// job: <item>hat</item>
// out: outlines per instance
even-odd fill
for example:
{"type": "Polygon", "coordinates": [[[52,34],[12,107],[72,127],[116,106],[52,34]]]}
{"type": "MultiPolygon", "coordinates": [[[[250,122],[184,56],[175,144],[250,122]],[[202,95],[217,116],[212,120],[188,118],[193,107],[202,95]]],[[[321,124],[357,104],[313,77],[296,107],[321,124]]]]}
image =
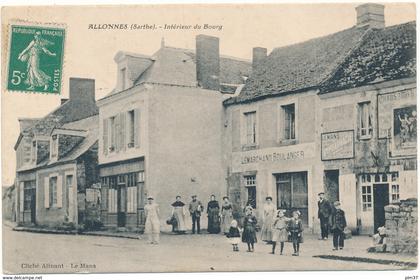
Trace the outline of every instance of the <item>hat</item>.
{"type": "Polygon", "coordinates": [[[149,196],[148,195],[147,200],[154,200],[153,196],[149,196]]]}
{"type": "Polygon", "coordinates": [[[232,219],[231,226],[233,227],[237,227],[238,223],[235,219],[233,221],[232,219]]]}
{"type": "Polygon", "coordinates": [[[194,194],[195,195],[190,196],[193,198],[198,196],[194,194]]]}
{"type": "Polygon", "coordinates": [[[319,194],[318,192],[318,197],[320,195],[324,195],[325,193],[324,192],[320,192],[319,194]]]}
{"type": "Polygon", "coordinates": [[[294,215],[295,213],[299,216],[301,216],[301,212],[298,210],[294,211],[293,212],[294,215]]]}
{"type": "Polygon", "coordinates": [[[334,206],[340,206],[341,205],[339,201],[335,201],[334,204],[334,206]]]}
{"type": "Polygon", "coordinates": [[[224,200],[225,199],[229,199],[229,197],[228,196],[224,196],[223,199],[224,200]]]}
{"type": "Polygon", "coordinates": [[[267,200],[271,200],[272,202],[272,197],[271,196],[267,196],[266,199],[267,200]]]}

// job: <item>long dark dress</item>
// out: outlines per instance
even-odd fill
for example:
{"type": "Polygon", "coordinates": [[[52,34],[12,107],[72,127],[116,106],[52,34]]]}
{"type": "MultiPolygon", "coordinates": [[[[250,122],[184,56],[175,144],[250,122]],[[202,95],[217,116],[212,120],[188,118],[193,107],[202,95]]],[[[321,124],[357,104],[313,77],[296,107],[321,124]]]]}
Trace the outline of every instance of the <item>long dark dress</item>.
{"type": "Polygon", "coordinates": [[[220,232],[220,224],[219,213],[220,207],[218,202],[216,201],[210,201],[208,204],[207,210],[208,218],[208,226],[207,231],[210,233],[216,234],[220,232]]]}
{"type": "Polygon", "coordinates": [[[256,217],[251,214],[248,214],[244,219],[244,224],[243,222],[244,228],[244,230],[242,236],[242,242],[249,243],[255,243],[257,242],[256,233],[256,229],[257,221],[256,217]]]}

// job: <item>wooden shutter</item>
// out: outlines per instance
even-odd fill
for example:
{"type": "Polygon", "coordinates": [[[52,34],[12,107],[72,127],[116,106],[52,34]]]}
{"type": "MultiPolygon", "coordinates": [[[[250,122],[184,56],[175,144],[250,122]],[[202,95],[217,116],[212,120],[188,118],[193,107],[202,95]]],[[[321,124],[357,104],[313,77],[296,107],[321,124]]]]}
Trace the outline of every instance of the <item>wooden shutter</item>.
{"type": "Polygon", "coordinates": [[[121,150],[125,151],[127,146],[126,135],[126,126],[127,112],[122,112],[124,113],[120,113],[120,136],[121,146],[121,150]]]}
{"type": "Polygon", "coordinates": [[[355,174],[346,174],[339,176],[339,194],[341,206],[342,209],[345,213],[347,225],[350,229],[355,230],[357,227],[357,213],[356,209],[357,203],[357,197],[356,178],[355,174]]]}
{"type": "Polygon", "coordinates": [[[24,182],[20,182],[19,187],[19,194],[20,202],[19,206],[20,212],[23,212],[24,210],[24,182]]]}
{"type": "Polygon", "coordinates": [[[139,109],[135,109],[134,112],[134,144],[137,149],[140,145],[140,113],[139,109]]]}
{"type": "Polygon", "coordinates": [[[45,208],[49,208],[50,206],[50,201],[49,184],[49,177],[45,177],[44,180],[44,204],[45,208]]]}
{"type": "Polygon", "coordinates": [[[57,176],[57,187],[56,185],[57,191],[57,207],[60,208],[62,207],[63,198],[62,183],[62,176],[57,176]]]}
{"type": "Polygon", "coordinates": [[[114,123],[114,132],[115,142],[114,140],[115,146],[115,151],[118,153],[121,147],[120,138],[121,140],[120,129],[120,114],[118,114],[115,116],[114,123]]]}
{"type": "Polygon", "coordinates": [[[103,122],[103,152],[106,156],[108,153],[108,124],[109,120],[108,119],[104,119],[103,122]]]}
{"type": "Polygon", "coordinates": [[[67,188],[69,205],[67,206],[69,207],[68,211],[69,215],[68,217],[70,222],[74,222],[73,220],[74,218],[74,214],[73,216],[74,210],[74,196],[73,191],[74,193],[74,187],[72,186],[67,188]]]}

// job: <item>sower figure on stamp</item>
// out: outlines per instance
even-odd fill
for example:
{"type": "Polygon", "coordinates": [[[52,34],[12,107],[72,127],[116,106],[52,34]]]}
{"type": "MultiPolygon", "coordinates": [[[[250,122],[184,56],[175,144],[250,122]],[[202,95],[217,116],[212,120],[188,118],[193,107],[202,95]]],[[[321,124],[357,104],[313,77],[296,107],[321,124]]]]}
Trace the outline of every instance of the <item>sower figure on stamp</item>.
{"type": "Polygon", "coordinates": [[[333,250],[338,250],[338,247],[341,251],[344,247],[344,240],[345,236],[344,234],[344,230],[347,225],[346,222],[345,213],[341,208],[340,202],[336,201],[335,203],[334,201],[334,210],[333,212],[331,222],[332,220],[332,227],[331,227],[333,235],[333,250]]]}
{"type": "Polygon", "coordinates": [[[192,233],[194,234],[196,231],[197,228],[197,234],[200,234],[200,221],[201,213],[203,209],[202,203],[198,200],[196,195],[192,195],[192,200],[189,205],[189,211],[192,218],[192,233]]]}
{"type": "Polygon", "coordinates": [[[317,195],[319,196],[318,207],[318,217],[320,220],[321,235],[321,239],[326,240],[328,239],[329,227],[332,210],[331,204],[330,203],[325,197],[325,196],[324,192],[321,192],[317,195]]]}

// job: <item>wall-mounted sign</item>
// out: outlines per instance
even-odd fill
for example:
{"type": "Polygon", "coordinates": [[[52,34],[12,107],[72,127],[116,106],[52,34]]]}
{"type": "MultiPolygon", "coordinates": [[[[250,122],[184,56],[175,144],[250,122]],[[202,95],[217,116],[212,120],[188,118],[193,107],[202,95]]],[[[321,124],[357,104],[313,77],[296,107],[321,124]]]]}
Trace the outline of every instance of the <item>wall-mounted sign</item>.
{"type": "Polygon", "coordinates": [[[399,108],[395,108],[393,111],[393,117],[392,140],[392,156],[403,156],[416,154],[417,140],[417,112],[416,105],[399,108]]]}
{"type": "Polygon", "coordinates": [[[390,138],[393,134],[392,127],[395,126],[395,115],[394,108],[401,108],[412,105],[416,105],[416,91],[414,87],[413,89],[409,89],[400,91],[383,94],[378,95],[378,138],[390,138]]]}
{"type": "Polygon", "coordinates": [[[345,159],[349,159],[354,157],[354,130],[349,130],[347,131],[343,131],[324,133],[321,134],[321,159],[324,160],[345,159]]]}

